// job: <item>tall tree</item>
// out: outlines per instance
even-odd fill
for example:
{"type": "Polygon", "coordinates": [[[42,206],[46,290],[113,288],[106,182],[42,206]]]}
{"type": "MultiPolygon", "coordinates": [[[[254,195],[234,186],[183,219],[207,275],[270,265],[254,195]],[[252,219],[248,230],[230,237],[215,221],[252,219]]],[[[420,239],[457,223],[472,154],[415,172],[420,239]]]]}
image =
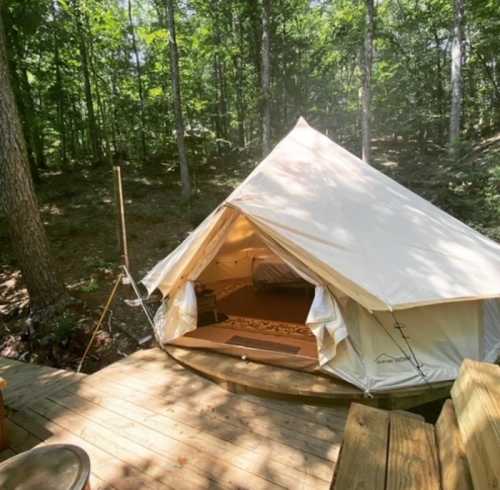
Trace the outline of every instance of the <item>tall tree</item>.
{"type": "Polygon", "coordinates": [[[67,160],[67,147],[66,128],[64,122],[64,105],[65,107],[63,80],[61,62],[60,49],[59,45],[60,41],[57,30],[58,15],[57,6],[57,0],[52,0],[51,7],[51,11],[53,19],[53,26],[52,30],[53,32],[55,81],[56,96],[57,104],[57,128],[59,133],[60,143],[60,155],[61,161],[64,165],[67,160]]]}
{"type": "Polygon", "coordinates": [[[140,130],[141,142],[141,152],[142,160],[145,160],[147,151],[146,146],[145,125],[146,127],[145,118],[145,102],[142,75],[142,71],[136,37],[132,13],[132,0],[128,0],[128,11],[129,27],[134,55],[135,63],[137,87],[140,105],[140,122],[141,126],[140,130]]]}
{"type": "Polygon", "coordinates": [[[0,141],[0,197],[2,206],[6,216],[10,235],[19,264],[30,295],[32,310],[36,311],[57,303],[66,296],[65,290],[55,275],[52,261],[49,252],[48,242],[40,215],[28,163],[26,145],[9,75],[6,41],[1,10],[0,8],[0,133],[2,137],[0,141]]]}
{"type": "Polygon", "coordinates": [[[457,156],[456,152],[460,137],[461,121],[463,101],[463,76],[462,69],[464,60],[465,48],[464,23],[464,0],[454,0],[454,22],[453,37],[451,53],[451,99],[450,118],[449,141],[450,154],[455,157],[457,156]]]}
{"type": "Polygon", "coordinates": [[[361,119],[362,125],[362,159],[366,162],[371,163],[371,85],[373,58],[374,19],[374,0],[366,0],[366,13],[365,34],[363,55],[362,86],[362,115],[361,119]]]}
{"type": "Polygon", "coordinates": [[[184,138],[184,124],[182,112],[182,103],[180,85],[179,64],[178,47],[177,49],[173,0],[166,0],[166,4],[167,22],[169,34],[170,68],[173,91],[173,100],[176,124],[176,136],[179,158],[183,197],[188,200],[191,196],[191,184],[188,165],[186,148],[184,138]]]}
{"type": "Polygon", "coordinates": [[[262,118],[262,152],[265,157],[271,149],[271,88],[270,84],[271,64],[271,52],[270,29],[271,7],[271,0],[262,0],[262,28],[261,51],[261,64],[262,118]]]}
{"type": "Polygon", "coordinates": [[[95,162],[101,162],[103,158],[100,143],[94,108],[90,70],[85,29],[84,28],[83,14],[81,9],[80,0],[72,0],[80,55],[81,68],[84,81],[84,90],[87,115],[88,128],[93,157],[95,162]]]}

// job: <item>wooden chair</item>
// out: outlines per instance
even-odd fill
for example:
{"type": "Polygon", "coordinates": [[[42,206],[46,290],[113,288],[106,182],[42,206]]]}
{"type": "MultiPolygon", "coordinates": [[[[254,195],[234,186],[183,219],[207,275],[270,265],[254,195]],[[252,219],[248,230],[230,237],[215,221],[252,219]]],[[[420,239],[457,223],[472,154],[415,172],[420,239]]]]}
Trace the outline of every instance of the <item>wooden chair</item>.
{"type": "Polygon", "coordinates": [[[352,405],[349,412],[341,451],[332,486],[336,490],[368,489],[429,490],[491,490],[500,488],[500,367],[496,365],[465,360],[461,367],[459,375],[451,390],[451,399],[446,401],[435,426],[400,412],[390,412],[357,404],[352,405]]]}
{"type": "Polygon", "coordinates": [[[7,381],[0,377],[0,452],[8,447],[8,442],[6,430],[6,419],[7,415],[4,403],[2,392],[7,386],[7,381]]]}

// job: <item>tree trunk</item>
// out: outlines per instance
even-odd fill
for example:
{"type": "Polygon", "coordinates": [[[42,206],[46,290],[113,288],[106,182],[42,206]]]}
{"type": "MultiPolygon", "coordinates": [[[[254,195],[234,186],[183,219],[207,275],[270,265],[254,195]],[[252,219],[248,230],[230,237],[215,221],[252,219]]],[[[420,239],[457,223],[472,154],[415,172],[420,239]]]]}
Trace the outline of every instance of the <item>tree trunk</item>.
{"type": "Polygon", "coordinates": [[[185,199],[190,199],[191,195],[191,184],[184,137],[184,124],[182,112],[182,104],[180,86],[179,67],[179,63],[175,29],[174,10],[173,0],[166,0],[166,4],[167,22],[169,34],[170,65],[173,93],[173,98],[176,126],[176,135],[179,157],[180,168],[182,187],[182,194],[185,199]]]}
{"type": "MultiPolygon", "coordinates": [[[[221,61],[221,55],[220,51],[222,47],[222,43],[220,31],[219,18],[222,7],[219,2],[214,3],[213,22],[214,40],[214,47],[213,51],[214,55],[213,62],[213,73],[216,91],[216,135],[218,140],[227,138],[225,119],[226,111],[224,87],[224,76],[223,61],[221,61]]],[[[219,155],[221,151],[221,145],[219,141],[217,145],[219,155]]]]}
{"type": "Polygon", "coordinates": [[[263,156],[267,156],[271,149],[271,105],[270,82],[271,61],[270,58],[270,28],[271,4],[271,0],[262,0],[262,28],[261,51],[261,72],[262,126],[262,148],[263,156]]]}
{"type": "Polygon", "coordinates": [[[141,68],[139,55],[132,14],[132,1],[128,0],[128,11],[129,27],[132,43],[132,47],[134,54],[136,73],[137,86],[138,90],[140,105],[140,119],[141,127],[140,131],[141,143],[141,159],[144,164],[147,151],[146,147],[145,126],[145,102],[141,68]]]}
{"type": "Polygon", "coordinates": [[[12,77],[15,87],[17,87],[17,93],[14,89],[17,107],[21,120],[26,146],[29,164],[32,176],[36,185],[40,182],[39,167],[36,155],[37,156],[34,132],[36,130],[33,118],[34,105],[31,97],[31,90],[26,85],[27,75],[25,67],[18,68],[12,59],[11,67],[12,77]],[[17,74],[21,70],[21,79],[17,74]]]}
{"type": "Polygon", "coordinates": [[[449,141],[449,147],[450,155],[455,159],[458,155],[458,145],[460,141],[460,134],[463,98],[463,78],[462,69],[464,58],[465,47],[464,38],[464,0],[454,0],[454,29],[451,53],[451,99],[450,118],[449,141]]]}
{"type": "Polygon", "coordinates": [[[58,302],[67,295],[62,285],[57,279],[49,252],[48,242],[40,215],[29,169],[25,141],[9,75],[5,37],[2,18],[0,12],[0,132],[2,136],[0,143],[0,198],[7,220],[11,241],[30,295],[32,310],[36,311],[58,302]]]}
{"type": "Polygon", "coordinates": [[[436,29],[434,32],[435,49],[436,61],[436,106],[439,112],[439,116],[436,122],[436,138],[439,144],[443,144],[445,136],[445,127],[442,125],[446,118],[446,113],[443,79],[443,68],[441,43],[436,29]]]}
{"type": "Polygon", "coordinates": [[[11,58],[7,61],[10,62],[10,72],[12,76],[14,95],[16,100],[16,104],[21,120],[32,177],[35,183],[40,182],[39,171],[39,167],[46,168],[42,150],[42,158],[38,159],[40,146],[39,141],[39,133],[40,129],[35,111],[35,105],[26,67],[24,61],[26,52],[24,47],[19,38],[18,30],[11,28],[9,32],[7,29],[5,33],[7,41],[11,40],[12,44],[11,58]]]}
{"type": "Polygon", "coordinates": [[[242,20],[238,11],[235,15],[233,25],[233,32],[236,32],[238,49],[233,58],[236,74],[236,106],[238,130],[238,143],[241,148],[244,148],[245,144],[245,126],[244,122],[245,118],[244,111],[243,93],[244,75],[243,63],[244,43],[243,37],[242,20]]]}
{"type": "Polygon", "coordinates": [[[95,163],[101,163],[103,158],[100,144],[94,109],[89,65],[86,41],[82,17],[82,13],[80,9],[79,0],[73,0],[73,8],[75,17],[79,47],[82,73],[84,80],[84,93],[87,112],[87,116],[89,135],[93,157],[95,163]]]}
{"type": "Polygon", "coordinates": [[[60,140],[60,159],[64,166],[67,162],[67,142],[65,125],[64,120],[64,107],[65,109],[64,92],[59,45],[60,40],[57,31],[57,22],[59,21],[57,11],[57,0],[53,0],[51,6],[52,10],[53,22],[52,31],[53,29],[54,55],[55,81],[57,96],[57,128],[60,140]]]}
{"type": "MultiPolygon", "coordinates": [[[[281,77],[282,85],[281,89],[282,93],[281,101],[281,107],[282,127],[285,128],[288,126],[288,61],[288,55],[286,47],[282,47],[281,64],[281,77]]],[[[286,27],[286,16],[284,16],[282,20],[282,24],[281,35],[282,39],[287,40],[288,34],[286,27]]],[[[284,2],[280,2],[280,8],[285,12],[285,7],[283,3],[284,2]]]]}
{"type": "Polygon", "coordinates": [[[364,47],[363,66],[362,101],[362,158],[365,162],[370,163],[371,159],[371,82],[373,58],[374,19],[374,0],[366,0],[367,13],[366,18],[366,27],[364,47]]]}

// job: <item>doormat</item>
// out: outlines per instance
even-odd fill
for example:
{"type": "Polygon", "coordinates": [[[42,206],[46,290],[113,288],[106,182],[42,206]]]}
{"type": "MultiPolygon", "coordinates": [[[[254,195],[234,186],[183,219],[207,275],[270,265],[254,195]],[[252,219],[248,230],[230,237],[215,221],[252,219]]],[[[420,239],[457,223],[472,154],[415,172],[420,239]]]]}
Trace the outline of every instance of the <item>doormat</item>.
{"type": "Polygon", "coordinates": [[[267,350],[272,351],[282,352],[291,354],[295,354],[300,351],[300,347],[295,346],[276,342],[240,336],[237,335],[232,337],[226,342],[227,344],[236,345],[247,347],[267,350]]]}

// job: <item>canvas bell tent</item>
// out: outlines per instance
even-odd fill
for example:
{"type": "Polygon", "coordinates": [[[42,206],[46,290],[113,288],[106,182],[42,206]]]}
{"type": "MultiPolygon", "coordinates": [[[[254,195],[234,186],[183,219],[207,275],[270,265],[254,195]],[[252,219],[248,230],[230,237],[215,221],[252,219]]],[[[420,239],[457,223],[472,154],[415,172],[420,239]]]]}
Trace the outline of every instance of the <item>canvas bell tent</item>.
{"type": "Polygon", "coordinates": [[[454,379],[464,358],[495,361],[500,351],[500,246],[371,167],[299,119],[295,127],[254,170],[239,187],[198,226],[181,245],[151,270],[142,281],[150,294],[158,288],[165,299],[155,317],[156,337],[161,344],[173,343],[188,347],[210,349],[282,366],[326,373],[344,380],[369,393],[454,379]]]}

